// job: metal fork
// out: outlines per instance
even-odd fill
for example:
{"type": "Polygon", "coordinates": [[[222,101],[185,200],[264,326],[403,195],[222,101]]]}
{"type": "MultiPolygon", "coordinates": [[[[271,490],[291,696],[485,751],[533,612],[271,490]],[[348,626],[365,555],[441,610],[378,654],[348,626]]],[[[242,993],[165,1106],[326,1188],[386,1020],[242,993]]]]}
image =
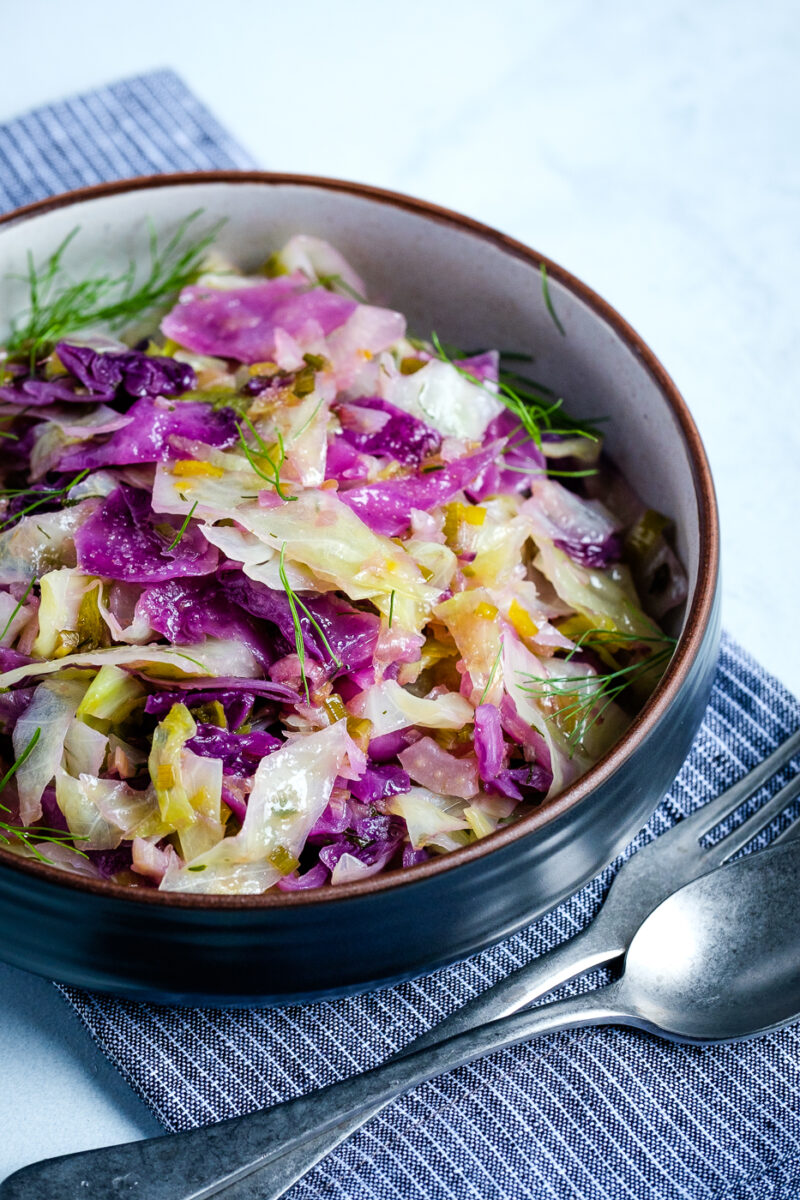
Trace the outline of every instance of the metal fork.
{"type": "MultiPolygon", "coordinates": [[[[443,1021],[405,1046],[395,1057],[402,1057],[522,1009],[561,985],[595,967],[623,957],[636,931],[650,912],[679,887],[729,861],[787,808],[800,793],[800,771],[773,796],[733,830],[709,847],[701,843],[800,752],[800,729],[756,767],[712,801],[685,818],[623,862],[597,915],[582,932],[502,979],[446,1017],[443,1021]]],[[[224,1200],[276,1200],[323,1158],[384,1108],[384,1104],[378,1104],[277,1158],[224,1192],[224,1200]]],[[[770,844],[800,837],[800,823],[794,822],[770,844]]]]}
{"type": "MultiPolygon", "coordinates": [[[[800,771],[741,825],[708,847],[701,840],[734,813],[800,751],[800,729],[762,763],[724,793],[637,852],[622,865],[597,916],[583,932],[494,985],[404,1048],[398,1059],[523,1009],[567,980],[624,955],[638,929],[649,913],[678,888],[729,861],[800,795],[800,771]]],[[[282,1105],[184,1133],[69,1156],[23,1170],[0,1187],[0,1196],[45,1196],[31,1186],[42,1173],[58,1172],[81,1185],[57,1193],[64,1200],[85,1195],[137,1195],[140,1181],[148,1178],[162,1200],[203,1200],[220,1194],[224,1200],[275,1200],[317,1163],[398,1095],[397,1086],[386,1086],[379,1099],[322,1133],[312,1132],[314,1093],[306,1098],[308,1137],[297,1127],[282,1105]]],[[[770,844],[800,838],[800,822],[794,822],[770,844]]]]}

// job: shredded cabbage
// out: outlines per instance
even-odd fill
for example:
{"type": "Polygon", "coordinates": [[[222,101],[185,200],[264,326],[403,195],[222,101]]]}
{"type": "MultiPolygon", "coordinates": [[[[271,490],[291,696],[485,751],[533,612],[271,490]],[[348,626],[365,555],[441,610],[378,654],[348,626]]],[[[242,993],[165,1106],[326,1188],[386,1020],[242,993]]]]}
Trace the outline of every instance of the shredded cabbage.
{"type": "Polygon", "coordinates": [[[29,825],[42,817],[41,799],[45,789],[53,780],[64,751],[64,742],[85,689],[79,681],[47,680],[37,687],[29,706],[17,722],[12,735],[13,750],[17,760],[21,759],[27,747],[33,742],[32,748],[15,772],[20,818],[24,825],[29,825]]]}
{"type": "Polygon", "coordinates": [[[380,392],[384,399],[434,428],[441,434],[481,441],[490,422],[503,411],[503,404],[493,393],[493,386],[489,384],[479,385],[451,364],[434,359],[412,374],[389,373],[380,382],[380,392]]]}
{"type": "Polygon", "coordinates": [[[261,893],[296,868],[304,842],[313,825],[326,807],[335,781],[347,764],[355,749],[347,731],[346,722],[342,721],[292,742],[260,762],[249,798],[246,815],[239,833],[223,840],[182,867],[174,866],[167,871],[159,887],[166,891],[188,891],[198,893],[261,893]]]}
{"type": "Polygon", "coordinates": [[[16,849],[96,879],[203,894],[341,887],[469,845],[544,803],[602,758],[646,701],[669,661],[673,644],[656,622],[687,595],[686,577],[671,547],[669,519],[645,507],[604,459],[599,435],[578,426],[494,350],[465,353],[411,335],[403,314],[368,302],[368,281],[327,241],[298,231],[283,247],[256,247],[261,272],[248,276],[212,248],[160,322],[135,329],[136,349],[97,330],[87,339],[8,346],[0,389],[7,448],[0,481],[0,750],[7,781],[0,803],[27,828],[16,849]]]}

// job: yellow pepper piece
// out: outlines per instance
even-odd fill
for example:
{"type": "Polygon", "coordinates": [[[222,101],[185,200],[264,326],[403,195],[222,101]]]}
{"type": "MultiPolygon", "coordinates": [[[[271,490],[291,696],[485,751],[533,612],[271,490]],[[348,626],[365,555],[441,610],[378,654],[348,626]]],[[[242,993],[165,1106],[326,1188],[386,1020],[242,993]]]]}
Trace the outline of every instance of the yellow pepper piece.
{"type": "Polygon", "coordinates": [[[190,709],[191,714],[197,722],[201,722],[206,724],[210,724],[222,729],[227,729],[227,719],[225,711],[223,707],[219,701],[210,701],[190,709]]]}
{"type": "Polygon", "coordinates": [[[80,644],[80,636],[78,632],[74,630],[61,630],[58,634],[55,647],[52,653],[54,658],[59,659],[64,657],[77,651],[80,644]]]}
{"type": "Polygon", "coordinates": [[[444,505],[445,517],[443,530],[447,543],[455,543],[458,536],[459,526],[463,524],[478,527],[482,526],[486,517],[486,509],[480,506],[469,505],[458,502],[451,502],[444,505]]]}
{"type": "Polygon", "coordinates": [[[323,708],[327,715],[331,724],[347,717],[348,715],[341,697],[336,693],[332,693],[323,703],[323,708]]]}
{"type": "Polygon", "coordinates": [[[54,350],[46,363],[44,372],[46,380],[49,380],[68,373],[55,351],[54,350]]]}
{"type": "Polygon", "coordinates": [[[498,614],[498,609],[493,605],[486,602],[481,602],[474,608],[474,615],[489,620],[494,620],[498,614]]]}
{"type": "Polygon", "coordinates": [[[410,375],[415,373],[427,365],[425,360],[410,356],[406,356],[400,360],[399,367],[401,375],[410,375]]]}
{"type": "Polygon", "coordinates": [[[532,619],[527,611],[514,598],[510,606],[508,614],[508,619],[518,634],[523,637],[533,637],[539,632],[538,627],[532,619]]]}
{"type": "Polygon", "coordinates": [[[177,781],[174,766],[169,763],[160,763],[157,767],[155,782],[159,788],[170,789],[176,786],[177,781]]]}
{"type": "Polygon", "coordinates": [[[366,753],[372,733],[372,722],[364,718],[358,718],[351,716],[347,716],[347,730],[349,735],[358,747],[366,753]]]}
{"type": "Polygon", "coordinates": [[[180,477],[187,477],[198,476],[212,478],[221,478],[224,474],[224,469],[207,462],[192,460],[178,460],[173,465],[173,475],[180,477]]]}
{"type": "Polygon", "coordinates": [[[299,866],[299,860],[284,847],[278,844],[267,856],[267,861],[284,876],[289,874],[299,866]]]}
{"type": "Polygon", "coordinates": [[[497,824],[481,809],[473,805],[469,805],[464,809],[463,816],[478,839],[487,836],[495,830],[497,824]]]}
{"type": "Polygon", "coordinates": [[[187,795],[180,776],[179,757],[185,743],[195,734],[197,726],[188,709],[181,703],[175,703],[156,728],[154,732],[148,767],[155,787],[162,820],[172,828],[185,829],[195,821],[196,814],[187,795]]]}

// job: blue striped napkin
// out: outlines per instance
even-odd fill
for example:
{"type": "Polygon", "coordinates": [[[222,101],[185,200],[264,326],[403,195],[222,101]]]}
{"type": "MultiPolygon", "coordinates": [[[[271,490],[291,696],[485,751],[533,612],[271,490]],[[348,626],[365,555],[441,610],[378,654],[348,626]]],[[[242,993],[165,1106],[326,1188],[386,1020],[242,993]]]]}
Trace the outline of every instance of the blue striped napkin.
{"type": "MultiPolygon", "coordinates": [[[[677,1200],[759,1200],[800,1196],[800,1030],[796,1027],[740,1045],[704,1049],[680,1047],[612,1028],[566,1032],[502,1052],[420,1087],[388,1109],[291,1189],[291,1200],[465,1200],[540,1200],[677,1200]]],[[[63,986],[62,991],[98,1043],[168,1129],[184,1129],[301,1094],[374,1065],[505,973],[572,936],[594,916],[620,861],[741,776],[800,724],[800,704],[726,636],[711,701],[690,755],[668,796],[622,857],[560,908],[502,944],[450,968],[402,985],[348,999],[265,1011],[178,1010],[111,999],[63,986]]],[[[65,188],[136,173],[251,165],[249,158],[171,72],[159,72],[40,110],[0,128],[0,206],[10,207],[65,188]]],[[[599,972],[561,990],[566,994],[597,985],[605,976],[599,972]]],[[[774,822],[763,842],[784,826],[785,817],[774,822]]]]}
{"type": "Polygon", "coordinates": [[[127,80],[26,113],[0,127],[0,211],[5,211],[59,192],[125,177],[170,172],[255,167],[254,161],[172,71],[164,70],[127,80]]]}

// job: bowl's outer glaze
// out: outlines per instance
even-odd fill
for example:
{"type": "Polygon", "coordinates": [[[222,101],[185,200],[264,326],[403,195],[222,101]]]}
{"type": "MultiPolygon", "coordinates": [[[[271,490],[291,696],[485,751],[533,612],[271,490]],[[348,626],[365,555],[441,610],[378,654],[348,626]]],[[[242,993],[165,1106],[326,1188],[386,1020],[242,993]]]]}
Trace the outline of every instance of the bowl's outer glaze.
{"type": "MultiPolygon", "coordinates": [[[[637,830],[673,781],[702,719],[715,669],[719,639],[718,536],[713,487],[700,440],[676,388],[647,347],[610,307],[556,265],[548,263],[551,293],[567,335],[563,339],[543,305],[539,271],[541,256],[483,226],[412,200],[355,185],[254,173],[146,179],[102,186],[21,210],[0,222],[0,274],[18,269],[29,247],[39,260],[79,223],[85,260],[121,261],[147,216],[165,228],[198,207],[229,219],[222,241],[235,260],[252,266],[295,231],[329,237],[365,275],[372,295],[410,315],[410,327],[466,346],[491,345],[536,352],[536,376],[568,397],[576,416],[607,415],[609,451],[649,504],[675,517],[679,552],[688,570],[691,589],[678,649],[665,678],[622,742],[582,780],[529,817],[476,845],[413,869],[319,893],[268,894],[264,897],[198,897],[127,891],[20,860],[0,849],[0,955],[11,964],[71,983],[137,998],[190,1003],[277,1003],[333,995],[408,977],[475,952],[556,905],[600,870],[637,830]]],[[[19,309],[21,298],[9,292],[7,314],[19,309]]]]}

